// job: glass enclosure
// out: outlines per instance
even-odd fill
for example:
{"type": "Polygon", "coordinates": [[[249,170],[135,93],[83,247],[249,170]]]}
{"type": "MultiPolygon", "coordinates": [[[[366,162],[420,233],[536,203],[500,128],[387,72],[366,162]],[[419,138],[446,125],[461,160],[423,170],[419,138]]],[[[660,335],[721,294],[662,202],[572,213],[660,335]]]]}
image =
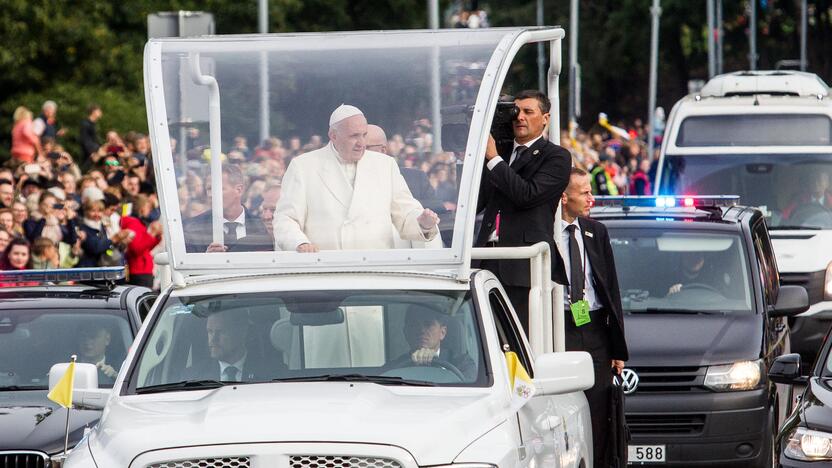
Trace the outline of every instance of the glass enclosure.
{"type": "Polygon", "coordinates": [[[693,195],[739,195],[741,204],[759,207],[764,212],[769,229],[832,229],[832,154],[724,154],[720,155],[665,155],[660,185],[662,194],[693,195]]]}
{"type": "Polygon", "coordinates": [[[170,297],[155,322],[138,359],[136,391],[140,393],[202,388],[236,382],[244,383],[343,380],[368,381],[390,385],[485,385],[487,381],[479,322],[469,293],[465,291],[406,291],[394,290],[352,291],[338,290],[253,293],[190,297],[170,297]]]}
{"type": "MultiPolygon", "coordinates": [[[[276,251],[275,259],[307,242],[312,250],[445,249],[460,241],[461,230],[455,230],[472,181],[461,181],[472,122],[488,114],[486,106],[478,106],[481,85],[489,72],[493,81],[497,65],[488,66],[501,41],[517,36],[521,31],[493,29],[477,31],[356,33],[337,35],[298,35],[202,40],[162,40],[148,44],[150,108],[159,159],[156,175],[161,177],[175,250],[180,241],[188,254],[276,251]],[[212,179],[212,144],[219,144],[222,175],[212,179]],[[213,181],[222,183],[222,191],[212,191],[213,181]]],[[[477,129],[476,139],[484,138],[477,129]]]]}
{"type": "Polygon", "coordinates": [[[78,362],[97,364],[100,388],[111,388],[133,337],[126,317],[105,312],[78,310],[0,310],[0,389],[48,389],[48,374],[52,365],[69,361],[69,357],[74,354],[78,356],[78,362]]]}
{"type": "Polygon", "coordinates": [[[678,232],[666,232],[659,230],[610,228],[610,233],[624,310],[631,313],[669,313],[750,312],[752,308],[749,278],[749,271],[740,236],[736,234],[706,233],[698,231],[678,232]]]}
{"type": "Polygon", "coordinates": [[[754,114],[750,115],[725,115],[693,116],[683,119],[676,141],[676,146],[681,147],[742,146],[812,146],[832,144],[832,120],[825,114],[754,114]]]}

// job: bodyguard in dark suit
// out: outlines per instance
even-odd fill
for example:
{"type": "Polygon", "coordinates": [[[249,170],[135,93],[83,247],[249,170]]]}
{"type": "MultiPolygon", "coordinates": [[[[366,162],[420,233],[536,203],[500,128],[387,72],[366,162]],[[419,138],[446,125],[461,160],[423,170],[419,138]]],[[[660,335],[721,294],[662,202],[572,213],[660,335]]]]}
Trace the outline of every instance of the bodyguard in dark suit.
{"type": "Polygon", "coordinates": [[[249,326],[248,317],[239,311],[217,312],[209,316],[206,321],[207,343],[210,356],[209,360],[198,362],[186,369],[184,375],[187,380],[214,380],[238,382],[267,381],[275,378],[279,369],[283,368],[282,362],[270,363],[264,362],[263,357],[259,356],[247,349],[246,344],[248,340],[249,326]]]}
{"type": "MultiPolygon", "coordinates": [[[[550,102],[544,94],[534,90],[520,92],[514,101],[520,112],[513,124],[515,139],[513,148],[500,156],[493,138],[489,137],[486,153],[486,166],[483,171],[478,200],[477,212],[484,212],[483,221],[475,245],[480,247],[485,246],[507,247],[531,245],[542,241],[550,244],[550,248],[554,253],[553,228],[556,207],[569,180],[571,157],[567,150],[548,141],[542,136],[549,119],[550,102]]],[[[530,282],[529,262],[525,260],[494,260],[481,262],[481,267],[492,271],[501,281],[524,327],[528,332],[528,298],[530,282]]]]}
{"type": "Polygon", "coordinates": [[[270,251],[274,250],[274,243],[263,222],[258,218],[251,215],[242,204],[243,188],[244,181],[242,173],[237,165],[224,165],[222,170],[223,226],[224,240],[220,243],[213,243],[212,219],[213,213],[211,209],[184,222],[184,230],[186,249],[188,253],[205,252],[217,252],[270,251]]]}
{"type": "Polygon", "coordinates": [[[563,240],[559,254],[563,268],[556,272],[557,281],[566,285],[564,297],[566,344],[566,351],[587,351],[592,356],[595,375],[595,385],[585,392],[590,407],[593,437],[594,466],[608,466],[606,449],[609,435],[622,428],[610,428],[609,418],[612,378],[611,372],[620,373],[628,356],[624,332],[621,299],[612,250],[607,230],[602,223],[587,218],[593,199],[589,174],[580,169],[572,168],[570,182],[562,197],[563,218],[558,224],[558,234],[563,240]]]}

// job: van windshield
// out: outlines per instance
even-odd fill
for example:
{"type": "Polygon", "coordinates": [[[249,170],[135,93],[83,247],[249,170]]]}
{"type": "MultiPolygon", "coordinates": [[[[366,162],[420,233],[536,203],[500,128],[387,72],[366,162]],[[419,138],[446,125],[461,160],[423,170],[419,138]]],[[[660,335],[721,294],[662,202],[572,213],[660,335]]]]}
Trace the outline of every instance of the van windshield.
{"type": "Polygon", "coordinates": [[[832,229],[832,158],[832,154],[721,154],[717,155],[665,155],[660,184],[660,194],[695,195],[739,195],[741,204],[759,207],[765,215],[769,229],[832,229]]]}
{"type": "Polygon", "coordinates": [[[655,229],[621,229],[609,228],[624,311],[634,313],[667,312],[697,313],[722,312],[752,312],[748,268],[739,235],[728,233],[704,233],[700,231],[672,232],[655,229]]]}
{"type": "Polygon", "coordinates": [[[284,382],[341,380],[364,381],[395,385],[482,385],[486,381],[479,329],[470,294],[464,291],[339,291],[274,292],[169,298],[141,352],[136,383],[137,393],[195,388],[206,384],[216,386],[232,383],[284,382]]]}

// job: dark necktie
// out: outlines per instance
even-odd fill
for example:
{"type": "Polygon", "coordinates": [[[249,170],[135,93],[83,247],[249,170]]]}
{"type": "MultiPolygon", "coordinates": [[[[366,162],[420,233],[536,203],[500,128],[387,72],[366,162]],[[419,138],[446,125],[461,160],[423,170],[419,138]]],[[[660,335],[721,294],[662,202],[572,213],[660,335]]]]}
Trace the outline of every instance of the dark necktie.
{"type": "Polygon", "coordinates": [[[236,243],[237,239],[237,225],[240,223],[234,222],[225,222],[224,227],[225,225],[225,244],[231,244],[236,243]]]}
{"type": "Polygon", "coordinates": [[[527,149],[527,147],[523,145],[521,145],[516,148],[514,157],[510,164],[510,166],[514,166],[521,158],[525,153],[527,149]]]}
{"type": "Polygon", "coordinates": [[[237,375],[238,369],[234,366],[227,366],[224,370],[222,374],[222,381],[238,381],[237,375]]]}
{"type": "Polygon", "coordinates": [[[583,299],[584,281],[584,276],[582,258],[576,236],[577,225],[571,224],[566,228],[569,234],[570,281],[570,302],[573,303],[583,299]]]}

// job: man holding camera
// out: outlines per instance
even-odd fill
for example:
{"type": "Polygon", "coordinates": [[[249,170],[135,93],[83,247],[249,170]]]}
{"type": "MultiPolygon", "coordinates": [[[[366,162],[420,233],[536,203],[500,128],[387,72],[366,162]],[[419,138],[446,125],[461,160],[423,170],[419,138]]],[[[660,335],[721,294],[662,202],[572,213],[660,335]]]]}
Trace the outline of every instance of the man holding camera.
{"type": "MultiPolygon", "coordinates": [[[[557,205],[569,181],[571,157],[567,150],[548,141],[543,134],[549,122],[550,101],[545,94],[535,90],[527,90],[518,94],[514,99],[517,115],[512,124],[514,139],[511,151],[504,150],[504,156],[500,156],[494,138],[490,136],[485,154],[486,162],[480,186],[477,211],[485,213],[476,243],[477,246],[511,247],[547,242],[554,253],[554,224],[557,205]]],[[[481,266],[494,272],[502,283],[524,328],[528,332],[528,310],[530,281],[529,262],[525,260],[491,260],[482,262],[481,266]]],[[[561,271],[563,267],[553,254],[553,271],[561,271]]]]}

